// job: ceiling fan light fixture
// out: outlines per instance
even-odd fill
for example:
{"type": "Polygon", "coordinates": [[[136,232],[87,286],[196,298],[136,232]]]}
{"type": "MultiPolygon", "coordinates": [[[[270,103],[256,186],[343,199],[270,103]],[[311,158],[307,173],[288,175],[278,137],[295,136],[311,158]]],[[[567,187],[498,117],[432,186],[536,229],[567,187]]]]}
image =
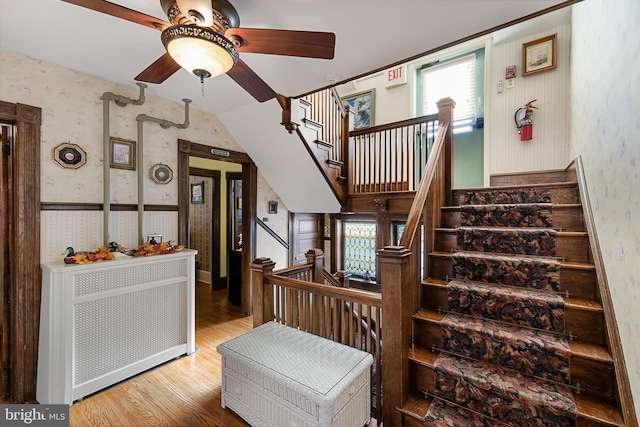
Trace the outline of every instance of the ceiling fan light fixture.
{"type": "Polygon", "coordinates": [[[226,73],[235,65],[239,57],[238,51],[233,43],[222,35],[208,28],[191,25],[176,25],[163,30],[161,38],[167,51],[177,64],[201,78],[208,73],[213,77],[226,73]]]}

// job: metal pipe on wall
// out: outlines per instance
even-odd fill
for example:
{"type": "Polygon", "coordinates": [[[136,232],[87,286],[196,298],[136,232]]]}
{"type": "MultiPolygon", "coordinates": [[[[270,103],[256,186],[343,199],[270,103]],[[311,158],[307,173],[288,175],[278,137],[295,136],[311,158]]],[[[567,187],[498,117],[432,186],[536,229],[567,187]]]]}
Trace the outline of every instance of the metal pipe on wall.
{"type": "Polygon", "coordinates": [[[103,239],[105,247],[110,241],[110,236],[109,232],[110,228],[110,111],[109,102],[112,101],[118,106],[123,107],[129,104],[138,105],[144,104],[145,100],[144,90],[147,86],[146,84],[137,82],[140,90],[138,99],[132,99],[121,95],[117,95],[111,92],[104,92],[100,98],[103,102],[103,239]]]}
{"type": "Polygon", "coordinates": [[[171,127],[175,127],[179,129],[186,129],[189,125],[189,105],[192,101],[186,98],[182,100],[185,105],[185,120],[181,124],[162,119],[140,114],[136,117],[137,125],[137,136],[136,151],[138,178],[138,241],[142,243],[143,239],[144,211],[144,187],[143,154],[143,125],[145,121],[150,121],[159,124],[163,129],[167,129],[171,127]]]}

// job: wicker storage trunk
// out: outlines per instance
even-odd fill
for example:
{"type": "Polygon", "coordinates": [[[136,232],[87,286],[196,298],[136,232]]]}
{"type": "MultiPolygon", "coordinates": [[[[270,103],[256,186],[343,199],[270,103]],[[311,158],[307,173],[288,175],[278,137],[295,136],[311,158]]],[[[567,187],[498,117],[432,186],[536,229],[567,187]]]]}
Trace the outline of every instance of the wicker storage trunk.
{"type": "Polygon", "coordinates": [[[321,426],[360,427],[370,422],[370,368],[373,360],[370,354],[278,323],[269,322],[242,335],[219,345],[217,349],[222,356],[222,406],[231,409],[253,426],[294,427],[321,426]]]}

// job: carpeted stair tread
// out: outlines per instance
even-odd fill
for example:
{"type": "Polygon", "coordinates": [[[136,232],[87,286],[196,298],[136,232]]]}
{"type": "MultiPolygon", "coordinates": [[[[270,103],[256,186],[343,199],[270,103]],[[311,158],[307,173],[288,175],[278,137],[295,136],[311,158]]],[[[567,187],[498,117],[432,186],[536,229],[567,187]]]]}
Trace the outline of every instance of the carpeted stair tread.
{"type": "Polygon", "coordinates": [[[460,279],[485,282],[492,282],[506,285],[535,288],[543,290],[560,291],[559,271],[562,264],[556,259],[547,257],[486,253],[474,251],[459,251],[451,255],[453,263],[454,277],[460,279]]]}
{"type": "Polygon", "coordinates": [[[568,387],[549,382],[534,381],[518,372],[507,370],[495,365],[441,354],[434,366],[436,386],[438,396],[501,421],[516,425],[547,426],[575,426],[577,410],[571,391],[568,387]]]}
{"type": "Polygon", "coordinates": [[[543,203],[547,203],[551,202],[551,193],[548,188],[535,187],[531,188],[524,188],[520,187],[512,188],[497,188],[490,188],[467,190],[458,190],[457,195],[461,201],[460,205],[497,204],[543,203]]]}
{"type": "Polygon", "coordinates": [[[440,322],[442,330],[444,350],[455,354],[512,369],[524,374],[567,384],[570,384],[570,370],[571,350],[564,336],[545,331],[534,329],[449,313],[440,322]]]}
{"type": "Polygon", "coordinates": [[[460,215],[460,225],[467,226],[510,227],[529,227],[552,228],[554,224],[553,217],[553,204],[549,203],[527,203],[523,204],[506,204],[464,205],[459,207],[460,215]]]}
{"type": "Polygon", "coordinates": [[[554,292],[544,291],[538,289],[491,284],[484,282],[452,280],[447,286],[448,300],[448,311],[530,327],[561,333],[565,330],[564,300],[554,292]]]}
{"type": "Polygon", "coordinates": [[[457,230],[457,248],[467,251],[495,252],[499,253],[533,255],[544,256],[556,256],[556,231],[548,228],[521,228],[499,227],[459,227],[457,230]]]}
{"type": "Polygon", "coordinates": [[[488,418],[455,405],[450,404],[439,398],[434,398],[425,417],[423,427],[493,427],[504,426],[504,423],[495,422],[488,418]]]}

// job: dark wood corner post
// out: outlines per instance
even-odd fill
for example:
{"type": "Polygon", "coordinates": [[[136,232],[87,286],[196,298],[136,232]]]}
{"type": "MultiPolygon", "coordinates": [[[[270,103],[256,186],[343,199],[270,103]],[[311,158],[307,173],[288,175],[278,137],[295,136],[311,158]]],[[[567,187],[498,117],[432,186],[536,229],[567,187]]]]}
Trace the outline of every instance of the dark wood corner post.
{"type": "Polygon", "coordinates": [[[324,266],[324,261],[325,255],[321,249],[309,249],[305,254],[306,259],[308,264],[313,264],[312,268],[313,282],[317,283],[324,284],[323,270],[324,266]]]}
{"type": "Polygon", "coordinates": [[[382,421],[385,425],[394,426],[402,426],[401,413],[395,408],[401,408],[407,399],[409,389],[408,376],[408,354],[411,343],[411,323],[415,305],[410,260],[411,251],[399,246],[388,246],[379,251],[380,275],[382,286],[382,342],[382,387],[384,395],[384,401],[382,411],[382,421]]]}
{"type": "Polygon", "coordinates": [[[268,258],[258,258],[251,263],[251,280],[253,312],[253,326],[254,328],[273,319],[273,287],[270,286],[264,287],[264,277],[273,273],[275,262],[268,258]]]}
{"type": "MultiPolygon", "coordinates": [[[[308,264],[312,264],[312,268],[313,282],[321,284],[324,284],[323,270],[325,254],[319,249],[311,249],[305,253],[308,264]]],[[[322,331],[323,317],[322,318],[323,308],[323,298],[313,298],[312,305],[313,303],[312,322],[311,332],[317,335],[321,335],[322,331]]]]}
{"type": "Polygon", "coordinates": [[[455,107],[455,101],[450,98],[443,98],[437,102],[438,109],[438,119],[439,123],[449,123],[449,126],[445,136],[444,145],[445,171],[445,186],[444,191],[445,201],[445,206],[450,206],[452,197],[453,179],[454,170],[453,167],[453,111],[455,107]]]}

